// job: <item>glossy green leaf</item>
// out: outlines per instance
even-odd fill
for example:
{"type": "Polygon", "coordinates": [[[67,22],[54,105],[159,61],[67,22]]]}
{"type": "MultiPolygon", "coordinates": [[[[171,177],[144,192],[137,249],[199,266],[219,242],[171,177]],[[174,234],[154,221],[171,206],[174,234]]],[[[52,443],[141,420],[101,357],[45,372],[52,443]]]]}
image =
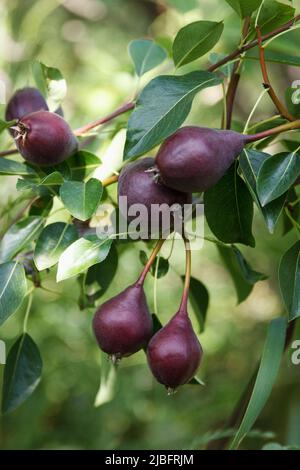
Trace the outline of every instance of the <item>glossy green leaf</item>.
{"type": "Polygon", "coordinates": [[[289,320],[292,320],[300,316],[300,241],[298,241],[284,254],[281,260],[279,268],[279,281],[281,293],[289,315],[289,320]]]}
{"type": "Polygon", "coordinates": [[[57,278],[57,282],[61,281],[79,274],[86,271],[90,267],[104,260],[107,256],[110,250],[112,239],[107,238],[105,239],[100,239],[95,236],[87,238],[81,238],[69,246],[60,257],[58,265],[57,278]]]}
{"type": "Polygon", "coordinates": [[[91,174],[93,172],[101,165],[101,161],[99,157],[90,152],[81,150],[72,155],[67,161],[71,171],[71,179],[74,180],[81,181],[91,174]]]}
{"type": "Polygon", "coordinates": [[[251,15],[260,5],[262,1],[263,0],[226,0],[226,1],[235,11],[240,17],[240,18],[244,18],[251,15]]]}
{"type": "Polygon", "coordinates": [[[60,185],[64,183],[64,179],[61,173],[57,171],[54,171],[45,177],[40,181],[39,185],[50,186],[56,186],[60,185]]]}
{"type": "Polygon", "coordinates": [[[7,158],[0,158],[0,174],[7,175],[21,175],[19,176],[35,175],[35,171],[31,168],[28,165],[11,160],[7,158]]]}
{"type": "Polygon", "coordinates": [[[0,325],[19,308],[27,292],[27,283],[23,266],[16,262],[8,262],[0,265],[0,325]]]}
{"type": "Polygon", "coordinates": [[[287,194],[284,194],[278,198],[262,207],[257,192],[257,179],[259,171],[264,161],[270,157],[270,155],[265,153],[250,149],[244,149],[241,154],[239,160],[240,167],[249,190],[257,206],[261,211],[267,225],[269,232],[273,233],[276,225],[283,210],[286,200],[287,194]]]}
{"type": "MultiPolygon", "coordinates": [[[[199,331],[202,332],[204,331],[205,325],[206,316],[209,304],[209,294],[207,289],[203,283],[197,279],[191,276],[190,283],[189,299],[193,309],[199,325],[199,331]]],[[[184,275],[182,279],[184,282],[184,275]]]]}
{"type": "Polygon", "coordinates": [[[231,247],[222,246],[218,246],[218,250],[220,254],[222,260],[232,279],[236,292],[237,296],[238,304],[242,302],[249,296],[253,289],[253,283],[249,283],[245,278],[241,270],[236,256],[234,252],[231,247]]]}
{"type": "Polygon", "coordinates": [[[241,252],[237,247],[233,245],[232,248],[233,252],[236,257],[240,270],[245,280],[250,284],[254,284],[259,281],[265,280],[267,277],[265,274],[255,271],[250,265],[241,252]]]}
{"type": "Polygon", "coordinates": [[[60,196],[63,203],[67,210],[75,217],[84,221],[90,218],[95,212],[100,202],[103,189],[100,181],[92,177],[88,182],[71,181],[67,181],[60,187],[60,196]]]}
{"type": "Polygon", "coordinates": [[[239,428],[235,436],[230,445],[230,449],[237,449],[242,441],[251,429],[265,405],[271,393],[272,389],[277,377],[284,348],[286,333],[286,319],[282,316],[271,321],[269,327],[260,365],[251,397],[239,428]]]}
{"type": "Polygon", "coordinates": [[[150,70],[154,68],[160,64],[166,59],[167,55],[164,49],[160,45],[156,44],[153,40],[147,39],[140,39],[131,41],[128,48],[130,56],[134,64],[136,73],[139,76],[141,76],[150,70]]]}
{"type": "Polygon", "coordinates": [[[36,388],[40,380],[42,371],[42,361],[38,347],[32,339],[27,333],[24,333],[12,347],[8,355],[7,362],[5,366],[4,373],[2,403],[2,413],[5,414],[13,411],[25,401],[33,392],[36,388]]]}
{"type": "Polygon", "coordinates": [[[223,81],[215,74],[203,71],[196,71],[185,75],[179,76],[160,76],[152,80],[142,91],[138,99],[136,108],[130,117],[128,122],[127,139],[125,147],[124,159],[136,157],[145,153],[157,145],[164,139],[176,131],[184,121],[189,114],[194,97],[202,89],[220,84],[223,81]]]}
{"type": "Polygon", "coordinates": [[[34,216],[47,217],[51,211],[51,210],[53,206],[53,195],[49,196],[41,197],[37,199],[31,204],[29,212],[29,216],[34,216]]]}
{"type": "Polygon", "coordinates": [[[50,111],[56,111],[61,104],[66,95],[67,90],[67,86],[66,81],[63,76],[61,72],[56,68],[47,66],[41,62],[35,61],[32,66],[33,74],[36,84],[42,94],[46,97],[50,111]]]}
{"type": "Polygon", "coordinates": [[[293,152],[289,153],[283,152],[270,157],[264,161],[260,168],[257,179],[257,190],[260,201],[263,206],[276,199],[288,191],[288,190],[296,180],[300,174],[300,154],[293,152]]]}
{"type": "Polygon", "coordinates": [[[175,38],[173,45],[173,57],[176,67],[179,67],[195,60],[202,56],[212,49],[218,41],[222,33],[224,26],[222,22],[204,21],[198,21],[189,24],[181,29],[180,30],[175,38]]]}
{"type": "Polygon", "coordinates": [[[39,271],[52,267],[57,263],[61,255],[78,237],[76,228],[72,225],[61,222],[57,222],[46,226],[40,235],[37,241],[34,253],[34,261],[36,266],[39,271]]]}
{"type": "Polygon", "coordinates": [[[245,183],[238,175],[235,169],[235,165],[233,165],[215,186],[205,192],[204,197],[205,216],[211,230],[218,239],[226,243],[241,243],[255,247],[255,241],[252,232],[253,208],[252,198],[245,183]]]}
{"type": "Polygon", "coordinates": [[[91,294],[92,298],[98,299],[104,294],[109,287],[114,278],[117,271],[118,265],[118,252],[116,247],[114,243],[113,243],[109,252],[106,258],[101,262],[90,267],[88,270],[85,281],[87,286],[89,290],[95,285],[96,293],[94,290],[91,294]]]}
{"type": "Polygon", "coordinates": [[[258,24],[263,34],[265,34],[281,26],[294,17],[295,13],[295,10],[292,6],[272,0],[265,0],[259,15],[258,24]]]}
{"type": "Polygon", "coordinates": [[[18,253],[28,246],[31,242],[37,238],[44,224],[44,218],[37,216],[30,216],[18,222],[11,226],[5,234],[3,238],[0,243],[0,262],[8,261],[15,257],[18,253]]]}

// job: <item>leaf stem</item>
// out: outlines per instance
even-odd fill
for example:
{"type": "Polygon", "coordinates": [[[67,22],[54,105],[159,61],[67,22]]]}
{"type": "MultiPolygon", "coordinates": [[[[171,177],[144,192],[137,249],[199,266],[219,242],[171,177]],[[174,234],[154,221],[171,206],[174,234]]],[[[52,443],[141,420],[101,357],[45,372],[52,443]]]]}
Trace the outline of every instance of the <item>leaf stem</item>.
{"type": "Polygon", "coordinates": [[[185,313],[187,313],[187,306],[189,294],[190,281],[191,275],[191,250],[189,241],[185,239],[185,245],[186,261],[185,280],[184,284],[183,293],[179,310],[185,313]]]}
{"type": "Polygon", "coordinates": [[[124,104],[108,115],[104,117],[92,122],[85,125],[73,131],[74,135],[79,136],[80,136],[99,126],[111,121],[117,117],[121,115],[134,108],[135,107],[135,103],[133,102],[129,102],[124,104]]]}
{"type": "Polygon", "coordinates": [[[119,175],[113,175],[107,178],[102,181],[102,186],[105,187],[106,187],[118,181],[119,175]]]}
{"type": "Polygon", "coordinates": [[[30,293],[28,298],[28,302],[25,314],[23,326],[23,333],[26,333],[27,331],[28,320],[32,304],[32,300],[33,298],[32,293],[30,293]]]}
{"type": "Polygon", "coordinates": [[[1,151],[0,153],[0,158],[3,157],[19,153],[18,149],[12,149],[10,150],[1,151]]]}
{"type": "Polygon", "coordinates": [[[254,142],[258,140],[285,132],[291,130],[299,129],[300,127],[300,119],[294,121],[286,123],[276,127],[260,132],[261,133],[251,134],[245,135],[245,143],[249,143],[254,142]]]}
{"type": "Polygon", "coordinates": [[[275,106],[278,110],[281,116],[285,118],[290,121],[294,121],[296,119],[288,111],[284,105],[278,97],[270,81],[265,60],[265,50],[262,44],[262,37],[260,28],[258,26],[256,27],[258,43],[259,51],[259,58],[261,69],[263,80],[263,84],[275,106]]]}
{"type": "Polygon", "coordinates": [[[148,273],[151,267],[155,260],[155,259],[159,252],[162,246],[165,241],[165,239],[160,239],[156,244],[144,268],[136,284],[139,285],[143,285],[143,284],[148,273]]]}

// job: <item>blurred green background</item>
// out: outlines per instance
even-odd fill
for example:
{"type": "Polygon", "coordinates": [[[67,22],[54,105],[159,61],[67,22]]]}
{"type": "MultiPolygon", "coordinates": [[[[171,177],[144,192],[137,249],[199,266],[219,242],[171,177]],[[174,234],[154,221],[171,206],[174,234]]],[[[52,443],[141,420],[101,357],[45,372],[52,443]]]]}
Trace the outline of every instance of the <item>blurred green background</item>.
{"type": "MultiPolygon", "coordinates": [[[[268,280],[257,284],[247,301],[238,306],[234,287],[213,243],[205,242],[203,249],[193,254],[193,275],[206,284],[211,296],[206,329],[200,337],[206,355],[199,374],[206,386],[186,386],[170,397],[153,379],[146,365],[143,352],[125,360],[118,369],[116,380],[101,391],[101,406],[93,407],[99,386],[101,370],[107,366],[96,345],[91,330],[92,310],[80,311],[77,305],[79,286],[74,280],[55,285],[55,272],[46,275],[44,285],[55,293],[39,290],[35,292],[29,324],[29,332],[40,347],[44,363],[43,379],[38,388],[25,404],[9,416],[0,418],[0,449],[175,449],[202,448],[208,435],[221,427],[232,411],[260,358],[268,321],[283,312],[277,281],[277,267],[280,257],[296,238],[294,231],[282,238],[282,225],[278,227],[274,236],[269,235],[261,218],[257,213],[254,230],[257,241],[256,249],[241,248],[254,268],[268,274],[268,280]]],[[[126,48],[132,39],[144,37],[173,38],[180,27],[196,19],[225,20],[225,31],[215,51],[225,53],[236,47],[240,32],[239,20],[224,0],[154,1],[132,0],[7,0],[0,2],[0,79],[5,83],[8,98],[16,88],[33,84],[29,61],[36,59],[61,70],[68,83],[68,94],[63,106],[66,118],[74,128],[104,115],[129,98],[157,73],[172,73],[171,62],[164,63],[160,68],[150,72],[138,84],[126,48]]],[[[293,366],[288,353],[282,364],[279,379],[266,408],[254,428],[277,434],[271,439],[286,444],[300,444],[300,366],[293,366]]],[[[184,254],[179,241],[171,259],[172,270],[158,282],[158,311],[163,324],[176,310],[180,299],[181,283],[179,275],[184,272],[184,254]]],[[[261,77],[257,61],[248,60],[246,64],[235,107],[235,120],[245,122],[261,90],[261,77]]],[[[139,249],[149,249],[141,242],[121,247],[118,271],[111,286],[103,298],[107,299],[133,282],[141,269],[139,249]]],[[[189,122],[219,128],[222,109],[222,87],[205,90],[195,99],[189,122]]],[[[111,165],[120,161],[126,121],[125,116],[119,120],[119,133],[108,127],[93,144],[93,150],[106,162],[97,176],[105,176],[111,172],[111,165]]],[[[2,178],[0,188],[1,230],[12,215],[17,194],[13,177],[2,178]],[[11,203],[12,213],[5,213],[11,203]]],[[[280,94],[300,75],[298,69],[271,64],[270,73],[280,94]]],[[[0,338],[6,341],[8,349],[22,330],[25,305],[0,330],[0,338]]],[[[298,55],[299,33],[295,31],[274,42],[273,48],[298,55]]],[[[254,117],[258,120],[270,116],[275,110],[266,95],[254,117]]],[[[246,439],[242,448],[261,448],[269,434],[262,436],[258,434],[246,439]]],[[[153,309],[153,280],[149,279],[146,284],[149,303],[153,309]]],[[[9,135],[1,134],[1,150],[11,145],[9,135]]],[[[64,213],[57,213],[52,220],[64,220],[64,213]]],[[[207,56],[198,61],[200,68],[207,64],[207,56]]],[[[162,250],[165,256],[169,253],[170,245],[162,250]]],[[[115,198],[115,189],[111,189],[111,197],[115,198]]],[[[4,368],[0,366],[0,383],[4,368]]]]}

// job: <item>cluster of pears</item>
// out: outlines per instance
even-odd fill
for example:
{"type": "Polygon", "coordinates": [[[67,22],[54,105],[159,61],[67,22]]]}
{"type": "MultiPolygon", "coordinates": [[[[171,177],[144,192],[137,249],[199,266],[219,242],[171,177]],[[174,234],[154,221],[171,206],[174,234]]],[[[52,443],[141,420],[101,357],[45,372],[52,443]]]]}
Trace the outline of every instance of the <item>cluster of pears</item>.
{"type": "MultiPolygon", "coordinates": [[[[156,380],[166,386],[170,393],[193,378],[200,364],[202,356],[202,349],[193,328],[187,312],[188,284],[185,288],[180,306],[177,312],[166,325],[153,335],[153,321],[147,303],[143,286],[145,278],[153,261],[153,256],[147,264],[138,280],[115,297],[102,304],[95,313],[93,321],[93,328],[98,344],[103,351],[110,355],[114,362],[131,355],[142,349],[146,349],[148,364],[156,380]]],[[[187,260],[191,252],[187,250],[187,260]]]]}
{"type": "MultiPolygon", "coordinates": [[[[177,131],[162,144],[155,158],[147,157],[127,164],[120,173],[118,185],[118,199],[126,195],[128,207],[142,203],[147,209],[147,223],[151,223],[151,208],[153,204],[172,206],[177,203],[180,207],[191,202],[191,193],[206,191],[217,183],[238,156],[246,144],[265,137],[266,133],[247,135],[228,130],[219,130],[193,126],[186,126],[177,131]]],[[[187,291],[185,291],[179,310],[169,322],[152,337],[152,319],[147,304],[143,287],[146,271],[144,271],[138,281],[117,296],[103,304],[97,311],[94,318],[93,327],[100,348],[117,360],[124,356],[128,356],[147,346],[148,363],[156,379],[172,390],[189,381],[195,373],[200,363],[202,350],[191,324],[187,311],[187,291]]],[[[60,163],[74,153],[78,147],[76,136],[62,116],[60,109],[53,113],[49,111],[47,104],[42,95],[35,88],[25,88],[16,92],[8,103],[6,111],[6,120],[15,122],[10,129],[20,154],[31,164],[42,166],[52,166],[60,163]]],[[[126,212],[125,216],[130,223],[130,218],[126,212]]],[[[160,225],[156,232],[161,235],[160,225]]],[[[145,238],[150,234],[146,233],[145,238]]]]}

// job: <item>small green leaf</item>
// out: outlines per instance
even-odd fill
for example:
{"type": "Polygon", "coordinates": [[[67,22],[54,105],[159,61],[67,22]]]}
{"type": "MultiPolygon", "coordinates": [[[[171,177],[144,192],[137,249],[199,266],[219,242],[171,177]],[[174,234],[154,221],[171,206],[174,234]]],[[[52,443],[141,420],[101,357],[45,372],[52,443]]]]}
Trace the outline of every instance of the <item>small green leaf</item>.
{"type": "Polygon", "coordinates": [[[240,167],[249,190],[256,205],[260,209],[265,220],[270,233],[273,233],[280,216],[284,207],[287,195],[284,194],[268,204],[264,208],[260,203],[257,192],[257,179],[259,171],[264,161],[270,157],[270,155],[265,153],[250,149],[244,149],[241,154],[239,160],[240,167]]]}
{"type": "Polygon", "coordinates": [[[240,17],[240,18],[244,18],[251,15],[260,5],[262,1],[263,0],[226,0],[226,1],[236,12],[240,17]]]}
{"type": "Polygon", "coordinates": [[[130,42],[128,50],[131,58],[134,64],[136,73],[139,77],[160,64],[166,59],[167,55],[164,49],[153,41],[148,39],[143,39],[139,40],[134,40],[130,42]]]}
{"type": "Polygon", "coordinates": [[[281,260],[279,268],[279,281],[281,294],[288,312],[290,321],[300,316],[300,288],[299,290],[300,282],[300,241],[298,241],[284,254],[281,260]]]}
{"type": "Polygon", "coordinates": [[[249,283],[244,277],[239,264],[236,256],[234,252],[231,247],[222,246],[218,246],[218,250],[223,262],[231,277],[236,291],[237,296],[238,304],[242,302],[249,296],[253,289],[253,283],[249,283]]]}
{"type": "Polygon", "coordinates": [[[16,120],[9,121],[5,121],[1,119],[0,120],[0,133],[14,125],[16,122],[16,120]]]}
{"type": "Polygon", "coordinates": [[[67,90],[67,86],[66,81],[61,73],[58,69],[53,67],[49,67],[44,64],[37,61],[32,64],[33,75],[37,86],[43,95],[46,97],[50,111],[56,111],[61,104],[66,95],[67,90]]]}
{"type": "Polygon", "coordinates": [[[25,273],[23,266],[16,262],[11,262],[9,263],[5,263],[0,265],[0,325],[19,308],[27,292],[27,284],[26,280],[25,273]]]}
{"type": "Polygon", "coordinates": [[[252,268],[248,262],[238,248],[233,245],[232,248],[233,252],[236,257],[240,270],[246,282],[250,284],[254,284],[259,281],[261,281],[267,279],[267,276],[264,274],[256,271],[252,269],[252,268]]]}
{"type": "Polygon", "coordinates": [[[283,152],[270,157],[264,161],[259,171],[257,181],[257,189],[259,198],[262,205],[263,206],[276,199],[288,191],[288,190],[296,180],[300,174],[300,155],[294,152],[290,153],[283,152]]]}
{"type": "Polygon", "coordinates": [[[36,388],[40,380],[42,371],[42,361],[38,347],[27,333],[24,333],[13,346],[9,352],[4,371],[3,387],[2,406],[2,413],[5,414],[13,411],[25,401],[33,392],[36,388]]]}
{"type": "MultiPolygon", "coordinates": [[[[191,303],[193,309],[199,325],[199,331],[203,332],[205,328],[205,324],[206,316],[209,304],[209,294],[207,289],[203,283],[197,279],[191,276],[190,282],[189,299],[191,303]]],[[[183,283],[186,276],[182,276],[183,283]]]]}
{"type": "Polygon", "coordinates": [[[40,181],[39,185],[44,186],[56,186],[60,185],[64,183],[64,179],[60,172],[56,171],[54,171],[45,177],[40,181]]]}
{"type": "Polygon", "coordinates": [[[173,43],[173,56],[176,67],[179,67],[195,60],[202,56],[212,49],[219,39],[222,33],[224,26],[222,22],[204,21],[197,21],[180,29],[173,43]]]}
{"type": "Polygon", "coordinates": [[[34,175],[36,174],[34,170],[30,167],[25,164],[14,161],[7,158],[0,158],[0,174],[7,175],[19,175],[21,176],[34,175]]]}
{"type": "Polygon", "coordinates": [[[103,189],[100,181],[92,177],[88,182],[71,181],[67,181],[60,187],[60,197],[67,210],[75,217],[83,221],[89,219],[95,212],[100,202],[103,189]]]}
{"type": "Polygon", "coordinates": [[[40,235],[37,241],[34,253],[34,261],[36,266],[39,271],[52,267],[57,263],[61,255],[66,249],[70,245],[78,238],[77,231],[73,225],[66,224],[62,222],[58,222],[46,226],[40,235]]]}
{"type": "Polygon", "coordinates": [[[269,327],[260,365],[251,397],[239,428],[230,446],[230,449],[237,449],[242,441],[251,429],[266,403],[271,393],[272,389],[277,377],[284,348],[286,333],[286,319],[282,316],[271,321],[269,327]]]}
{"type": "Polygon", "coordinates": [[[34,240],[38,237],[39,234],[42,229],[44,222],[44,218],[37,216],[30,216],[18,222],[11,226],[5,234],[3,238],[0,243],[0,262],[5,262],[10,260],[14,257],[34,240]]]}
{"type": "Polygon", "coordinates": [[[209,226],[211,230],[218,239],[226,243],[242,243],[251,246],[255,246],[255,241],[252,232],[253,208],[252,198],[245,183],[238,175],[234,164],[215,186],[205,192],[204,199],[205,215],[209,226]]]}
{"type": "Polygon", "coordinates": [[[177,130],[189,114],[194,97],[202,89],[220,84],[223,81],[215,74],[204,71],[196,71],[185,75],[179,76],[160,76],[152,80],[143,90],[138,98],[137,105],[128,122],[127,138],[125,148],[124,159],[127,159],[140,156],[150,150],[177,130]]]}
{"type": "Polygon", "coordinates": [[[101,165],[101,161],[99,157],[90,152],[81,150],[72,155],[67,161],[71,171],[71,180],[82,181],[93,172],[101,165]]]}
{"type": "Polygon", "coordinates": [[[107,256],[110,250],[112,239],[107,238],[105,239],[100,239],[94,236],[87,238],[81,238],[69,246],[62,254],[59,259],[57,275],[57,282],[64,280],[86,271],[90,267],[104,260],[107,256]]]}

